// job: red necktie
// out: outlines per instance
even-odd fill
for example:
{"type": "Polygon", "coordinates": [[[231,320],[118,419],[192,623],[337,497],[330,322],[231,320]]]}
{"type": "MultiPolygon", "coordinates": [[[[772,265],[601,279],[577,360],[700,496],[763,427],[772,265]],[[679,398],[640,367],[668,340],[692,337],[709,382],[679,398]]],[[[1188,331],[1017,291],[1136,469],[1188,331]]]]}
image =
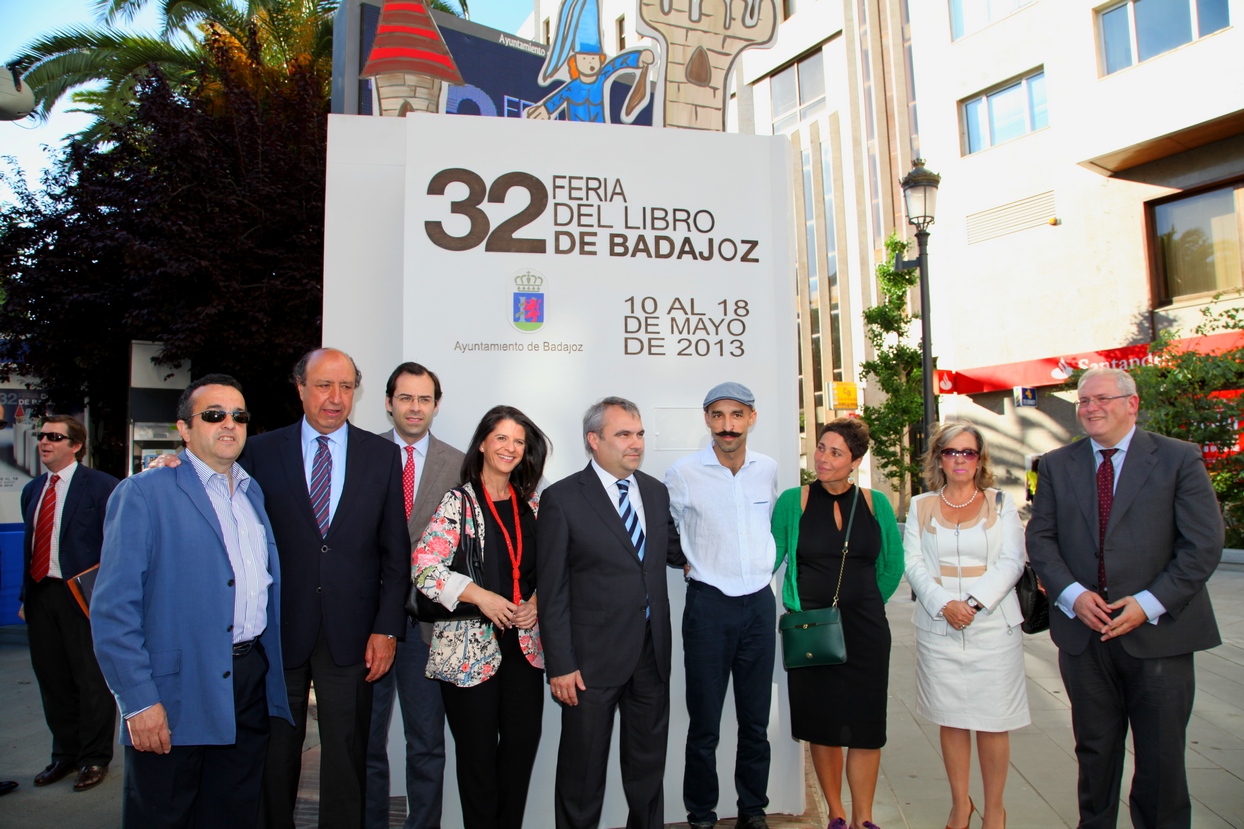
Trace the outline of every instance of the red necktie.
{"type": "Polygon", "coordinates": [[[56,486],[60,479],[58,475],[52,475],[48,485],[40,508],[36,527],[31,567],[31,576],[35,582],[39,582],[48,575],[50,566],[51,544],[55,521],[56,503],[56,486]]]}
{"type": "Polygon", "coordinates": [[[1114,478],[1114,467],[1111,459],[1118,449],[1101,449],[1102,461],[1097,470],[1097,482],[1099,529],[1098,572],[1098,592],[1105,598],[1107,590],[1107,584],[1104,557],[1104,544],[1113,500],[1114,478]]]}
{"type": "Polygon", "coordinates": [[[406,518],[409,520],[413,507],[415,472],[414,446],[405,446],[407,456],[405,465],[403,471],[403,482],[404,501],[406,518]]]}

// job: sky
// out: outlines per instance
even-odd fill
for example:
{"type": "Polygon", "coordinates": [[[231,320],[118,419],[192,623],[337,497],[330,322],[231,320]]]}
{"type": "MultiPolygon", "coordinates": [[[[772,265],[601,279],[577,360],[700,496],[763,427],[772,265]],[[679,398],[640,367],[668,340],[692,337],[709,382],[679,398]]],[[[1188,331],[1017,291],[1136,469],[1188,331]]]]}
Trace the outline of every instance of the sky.
{"type": "MultiPolygon", "coordinates": [[[[95,0],[0,0],[0,63],[7,62],[25,45],[40,36],[61,28],[81,24],[92,25],[96,23],[95,0]]],[[[55,109],[46,123],[39,124],[30,119],[17,122],[0,121],[0,156],[15,157],[17,167],[31,185],[37,184],[40,172],[47,164],[48,155],[43,146],[60,147],[66,135],[82,130],[90,121],[89,117],[65,111],[74,107],[66,98],[55,109]]],[[[468,0],[472,21],[511,33],[516,31],[531,13],[533,4],[524,0],[468,0]]],[[[159,19],[155,13],[158,2],[151,0],[130,29],[137,31],[156,32],[159,19]]],[[[0,201],[7,200],[11,194],[0,185],[0,201]]],[[[8,163],[0,160],[0,169],[11,170],[8,163]]]]}

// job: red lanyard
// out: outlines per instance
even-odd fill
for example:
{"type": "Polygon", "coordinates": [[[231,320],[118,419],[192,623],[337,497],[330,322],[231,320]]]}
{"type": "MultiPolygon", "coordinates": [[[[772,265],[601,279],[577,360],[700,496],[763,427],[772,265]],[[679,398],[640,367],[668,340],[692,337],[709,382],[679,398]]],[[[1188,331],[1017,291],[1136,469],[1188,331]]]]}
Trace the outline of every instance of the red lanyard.
{"type": "Polygon", "coordinates": [[[486,501],[503,535],[509,554],[512,566],[513,588],[513,600],[516,605],[522,602],[519,580],[520,567],[522,559],[522,536],[517,495],[512,484],[510,484],[510,492],[513,508],[515,528],[518,539],[516,552],[513,540],[501,520],[486,485],[482,485],[486,501]]]}

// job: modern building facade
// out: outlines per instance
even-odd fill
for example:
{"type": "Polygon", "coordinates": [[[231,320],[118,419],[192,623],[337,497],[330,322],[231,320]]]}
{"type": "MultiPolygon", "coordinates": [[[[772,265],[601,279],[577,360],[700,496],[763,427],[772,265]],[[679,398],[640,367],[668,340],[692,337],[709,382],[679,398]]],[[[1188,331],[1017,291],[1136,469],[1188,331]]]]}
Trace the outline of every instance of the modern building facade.
{"type": "MultiPolygon", "coordinates": [[[[1239,306],[1244,228],[1244,85],[1234,80],[1244,65],[1244,0],[863,0],[778,0],[779,32],[772,48],[744,51],[733,75],[727,128],[741,132],[789,136],[792,146],[804,453],[810,457],[817,423],[851,410],[834,393],[834,382],[860,381],[859,364],[870,357],[861,312],[877,301],[875,270],[890,232],[911,239],[898,182],[918,156],[943,177],[929,246],[932,340],[941,383],[940,414],[978,421],[991,434],[1003,484],[1022,493],[1025,461],[1077,435],[1071,394],[1055,391],[1071,368],[1139,359],[1158,330],[1190,330],[1216,294],[1239,306]],[[1022,406],[1013,387],[1033,389],[1022,406]]],[[[635,44],[635,0],[601,0],[601,21],[613,21],[613,50],[635,44]]],[[[558,0],[535,0],[525,36],[542,42],[556,30],[558,0]]],[[[876,402],[876,392],[864,385],[862,401],[876,402]]]]}

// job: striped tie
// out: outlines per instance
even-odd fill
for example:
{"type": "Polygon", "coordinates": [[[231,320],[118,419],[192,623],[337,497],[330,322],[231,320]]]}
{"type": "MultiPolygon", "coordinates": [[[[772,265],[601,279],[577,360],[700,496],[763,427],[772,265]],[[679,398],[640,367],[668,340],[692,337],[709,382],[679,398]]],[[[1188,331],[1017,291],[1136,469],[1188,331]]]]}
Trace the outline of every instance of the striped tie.
{"type": "Polygon", "coordinates": [[[616,483],[619,491],[619,506],[626,530],[631,539],[640,560],[644,559],[644,534],[637,515],[629,499],[629,481],[621,480],[616,483]]]}
{"type": "Polygon", "coordinates": [[[318,447],[314,458],[310,486],[310,499],[321,535],[326,537],[330,521],[330,503],[332,468],[332,460],[326,435],[317,437],[318,447]]]}
{"type": "Polygon", "coordinates": [[[56,504],[56,487],[60,479],[58,475],[52,475],[49,480],[39,512],[35,531],[31,569],[31,576],[35,582],[39,582],[48,575],[50,569],[51,543],[54,527],[56,504]]]}

